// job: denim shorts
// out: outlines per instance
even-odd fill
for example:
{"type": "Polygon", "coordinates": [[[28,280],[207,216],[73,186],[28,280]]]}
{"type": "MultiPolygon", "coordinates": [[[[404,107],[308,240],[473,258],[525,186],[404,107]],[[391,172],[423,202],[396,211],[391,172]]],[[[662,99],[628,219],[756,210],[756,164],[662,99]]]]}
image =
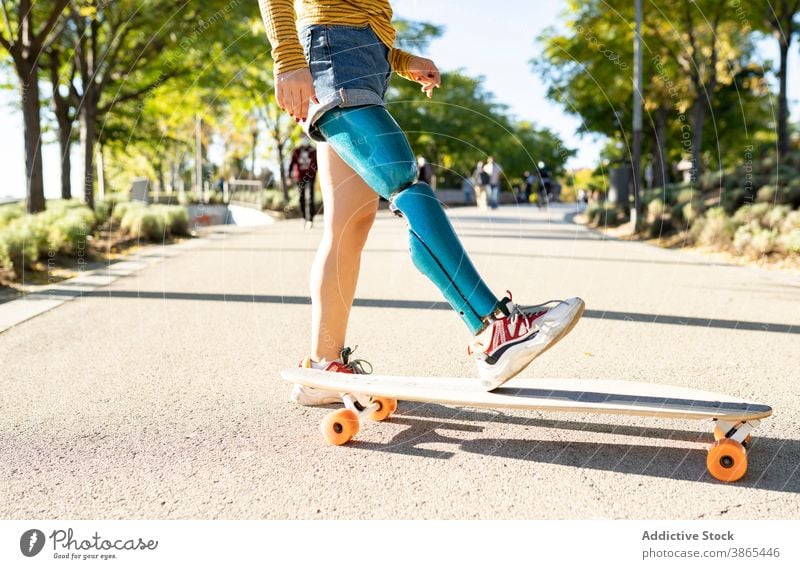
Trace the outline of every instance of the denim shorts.
{"type": "Polygon", "coordinates": [[[367,23],[363,26],[329,25],[304,26],[299,35],[310,70],[318,103],[310,103],[308,117],[302,125],[312,139],[319,141],[325,141],[315,124],[325,112],[333,108],[372,105],[385,106],[385,96],[391,75],[391,67],[388,59],[390,51],[380,40],[367,23]]]}

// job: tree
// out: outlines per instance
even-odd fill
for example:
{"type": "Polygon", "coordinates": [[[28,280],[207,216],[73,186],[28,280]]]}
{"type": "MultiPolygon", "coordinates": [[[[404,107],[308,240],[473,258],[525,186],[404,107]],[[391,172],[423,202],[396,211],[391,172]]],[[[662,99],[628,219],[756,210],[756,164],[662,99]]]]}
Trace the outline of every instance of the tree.
{"type": "Polygon", "coordinates": [[[49,46],[57,34],[57,29],[62,15],[70,0],[52,0],[46,3],[27,0],[1,0],[2,21],[0,25],[0,47],[4,48],[9,54],[19,81],[24,127],[24,131],[27,210],[31,213],[43,211],[45,207],[41,150],[41,121],[40,112],[41,98],[39,88],[39,59],[43,50],[49,46]]]}
{"type": "Polygon", "coordinates": [[[544,161],[554,174],[562,173],[565,161],[575,152],[565,146],[551,131],[537,129],[529,123],[513,121],[507,114],[507,107],[495,101],[493,94],[483,88],[481,78],[473,78],[458,72],[444,72],[442,76],[442,88],[437,90],[430,101],[415,84],[403,79],[393,79],[388,95],[388,108],[406,133],[413,149],[438,167],[441,176],[448,185],[460,186],[461,178],[471,175],[478,160],[485,160],[491,154],[509,176],[520,176],[525,170],[534,171],[539,161],[544,161]]]}
{"type": "Polygon", "coordinates": [[[774,36],[778,40],[780,57],[778,75],[779,84],[778,103],[777,138],[777,147],[779,159],[783,158],[789,150],[789,132],[788,128],[789,112],[787,97],[788,65],[788,54],[794,35],[800,31],[800,24],[795,20],[800,10],[800,0],[778,0],[759,4],[765,26],[774,36]]]}
{"type": "Polygon", "coordinates": [[[76,37],[75,55],[80,79],[73,85],[80,101],[79,118],[86,203],[91,205],[93,201],[95,144],[99,135],[98,127],[116,104],[147,99],[157,88],[179,76],[190,76],[196,73],[198,65],[208,65],[208,59],[201,61],[199,54],[209,54],[222,42],[233,41],[232,30],[237,29],[237,21],[250,22],[257,13],[257,7],[251,3],[218,0],[176,3],[169,0],[153,0],[144,7],[137,0],[118,0],[111,2],[100,0],[76,0],[70,9],[70,25],[76,37]]]}
{"type": "MultiPolygon", "coordinates": [[[[665,14],[663,4],[653,2],[645,4],[646,24],[643,29],[643,47],[644,105],[646,113],[646,145],[653,156],[654,176],[657,185],[667,183],[669,176],[668,162],[684,154],[690,156],[694,165],[694,177],[698,178],[705,162],[721,164],[724,157],[713,155],[705,127],[708,115],[714,117],[714,150],[720,147],[720,141],[738,131],[736,125],[730,120],[721,131],[715,115],[721,112],[737,111],[747,119],[746,108],[766,105],[757,81],[735,82],[749,65],[753,50],[752,40],[740,26],[735,14],[725,9],[723,3],[711,0],[680,0],[665,14]],[[718,94],[732,86],[740,86],[738,106],[726,107],[717,100],[718,94]]],[[[568,112],[581,116],[583,132],[597,132],[621,142],[626,150],[631,134],[632,62],[632,4],[625,0],[595,0],[580,2],[573,0],[569,5],[566,33],[547,30],[538,38],[544,45],[544,56],[532,61],[534,70],[543,74],[548,86],[548,97],[564,104],[568,112]]]]}

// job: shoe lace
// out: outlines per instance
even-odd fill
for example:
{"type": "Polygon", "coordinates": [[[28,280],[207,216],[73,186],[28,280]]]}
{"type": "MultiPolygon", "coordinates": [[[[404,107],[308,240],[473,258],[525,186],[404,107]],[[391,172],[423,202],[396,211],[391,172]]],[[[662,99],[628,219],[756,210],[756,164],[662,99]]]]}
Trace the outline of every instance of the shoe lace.
{"type": "Polygon", "coordinates": [[[358,347],[357,345],[353,348],[345,347],[341,350],[340,354],[344,366],[350,369],[357,374],[363,374],[367,375],[373,373],[373,367],[371,363],[366,360],[360,359],[350,359],[352,355],[358,347]],[[366,370],[368,365],[368,371],[366,370]]]}
{"type": "Polygon", "coordinates": [[[527,330],[533,316],[543,313],[552,308],[553,302],[557,306],[565,301],[552,299],[539,304],[533,305],[522,306],[511,302],[513,297],[511,292],[507,290],[508,296],[503,298],[499,304],[503,313],[514,323],[521,318],[527,330]],[[512,309],[508,309],[508,304],[512,304],[512,309]]]}

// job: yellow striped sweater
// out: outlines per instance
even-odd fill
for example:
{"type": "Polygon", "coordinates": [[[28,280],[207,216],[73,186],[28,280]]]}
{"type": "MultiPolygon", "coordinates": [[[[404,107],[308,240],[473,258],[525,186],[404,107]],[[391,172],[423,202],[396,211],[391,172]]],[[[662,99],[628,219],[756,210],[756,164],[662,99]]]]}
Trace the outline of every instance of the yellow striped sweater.
{"type": "Polygon", "coordinates": [[[307,66],[303,50],[298,37],[298,29],[308,25],[325,24],[361,26],[368,24],[383,43],[390,49],[389,61],[393,71],[406,78],[411,79],[408,71],[412,55],[394,46],[396,31],[391,23],[393,12],[388,0],[296,0],[259,0],[259,4],[269,40],[272,46],[272,54],[275,64],[274,73],[291,71],[307,66]]]}

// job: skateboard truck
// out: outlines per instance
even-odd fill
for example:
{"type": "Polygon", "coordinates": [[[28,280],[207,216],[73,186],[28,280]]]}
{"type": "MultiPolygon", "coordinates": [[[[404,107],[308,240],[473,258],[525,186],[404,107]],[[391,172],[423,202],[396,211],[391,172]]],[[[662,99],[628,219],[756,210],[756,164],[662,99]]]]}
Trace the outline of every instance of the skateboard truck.
{"type": "Polygon", "coordinates": [[[323,436],[328,443],[336,445],[343,445],[353,438],[358,432],[360,427],[360,421],[364,416],[375,421],[383,421],[397,410],[397,399],[378,396],[368,396],[367,404],[363,404],[357,396],[345,392],[341,396],[345,408],[331,412],[324,417],[320,425],[320,429],[323,436]]]}
{"type": "Polygon", "coordinates": [[[707,460],[707,467],[710,474],[715,478],[724,482],[733,482],[740,479],[746,473],[748,464],[747,457],[751,442],[751,432],[761,421],[754,419],[738,422],[734,421],[714,419],[715,423],[714,432],[715,443],[709,449],[707,460]]]}

